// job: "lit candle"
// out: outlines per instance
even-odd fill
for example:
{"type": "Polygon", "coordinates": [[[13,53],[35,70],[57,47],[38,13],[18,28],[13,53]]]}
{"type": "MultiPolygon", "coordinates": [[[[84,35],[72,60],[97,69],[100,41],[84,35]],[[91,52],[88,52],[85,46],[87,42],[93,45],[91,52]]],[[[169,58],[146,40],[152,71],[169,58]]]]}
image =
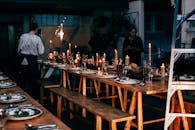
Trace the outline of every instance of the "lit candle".
{"type": "Polygon", "coordinates": [[[71,43],[69,43],[69,49],[71,55],[71,43]]]}
{"type": "Polygon", "coordinates": [[[65,58],[66,57],[65,52],[62,52],[62,58],[65,58]]]}
{"type": "Polygon", "coordinates": [[[98,66],[99,55],[100,54],[96,53],[96,66],[98,66]]]}
{"type": "Polygon", "coordinates": [[[92,56],[92,59],[91,64],[94,65],[94,56],[92,56]]]}
{"type": "Polygon", "coordinates": [[[149,43],[148,48],[148,58],[150,64],[151,62],[151,43],[149,43]]]}
{"type": "Polygon", "coordinates": [[[49,40],[49,48],[51,51],[52,47],[52,40],[49,40]]]}
{"type": "Polygon", "coordinates": [[[102,61],[102,65],[105,65],[105,58],[103,56],[102,61]]]}
{"type": "Polygon", "coordinates": [[[161,71],[161,78],[164,78],[165,76],[165,66],[163,62],[161,66],[160,65],[161,71]]]}
{"type": "Polygon", "coordinates": [[[69,60],[70,53],[69,48],[67,51],[67,57],[69,60]]]}
{"type": "Polygon", "coordinates": [[[115,59],[118,60],[118,52],[116,48],[115,51],[115,59]]]}
{"type": "Polygon", "coordinates": [[[129,61],[130,57],[127,55],[126,54],[125,61],[125,65],[129,65],[129,61]]]}
{"type": "Polygon", "coordinates": [[[98,62],[98,66],[100,66],[101,68],[102,64],[102,60],[100,59],[98,62]]]}
{"type": "Polygon", "coordinates": [[[105,54],[104,52],[103,57],[106,62],[106,53],[105,54]]]}

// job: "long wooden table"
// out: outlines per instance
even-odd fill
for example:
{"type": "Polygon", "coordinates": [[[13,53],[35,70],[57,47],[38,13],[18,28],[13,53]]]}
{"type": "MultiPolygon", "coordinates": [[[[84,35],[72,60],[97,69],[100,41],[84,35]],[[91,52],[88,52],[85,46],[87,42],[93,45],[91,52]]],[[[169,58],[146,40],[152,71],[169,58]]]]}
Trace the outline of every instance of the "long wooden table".
{"type": "MultiPolygon", "coordinates": [[[[136,109],[137,109],[137,123],[135,123],[131,124],[139,129],[137,130],[143,130],[143,125],[157,122],[164,121],[164,117],[157,119],[147,121],[143,121],[143,102],[142,98],[143,94],[148,95],[162,94],[167,92],[167,88],[168,86],[167,81],[163,80],[159,81],[153,81],[152,84],[147,84],[141,87],[139,86],[123,84],[118,83],[111,79],[98,78],[96,74],[87,74],[79,73],[78,71],[74,71],[70,70],[68,66],[67,67],[59,68],[55,65],[56,66],[49,66],[57,69],[61,69],[63,72],[63,86],[67,88],[67,84],[69,81],[70,80],[67,75],[70,73],[80,76],[80,84],[82,88],[82,93],[85,97],[86,96],[87,86],[87,79],[94,81],[94,82],[96,89],[96,94],[98,94],[100,90],[100,83],[105,83],[105,84],[107,91],[109,86],[110,86],[115,89],[116,88],[118,92],[118,94],[120,101],[121,110],[123,111],[127,111],[131,114],[134,114],[136,109]],[[132,97],[130,98],[131,104],[130,102],[129,110],[127,110],[127,102],[129,97],[126,95],[128,95],[128,91],[132,93],[132,97]]],[[[115,91],[113,90],[112,94],[115,94],[115,91]]],[[[85,111],[83,111],[83,115],[85,116],[85,111]]]]}
{"type": "MultiPolygon", "coordinates": [[[[123,111],[127,111],[131,114],[134,114],[136,109],[137,109],[137,114],[134,115],[137,115],[137,124],[133,123],[132,125],[138,128],[138,130],[143,130],[143,125],[157,122],[164,121],[164,117],[160,118],[161,119],[156,119],[148,121],[143,121],[143,103],[142,96],[143,94],[148,95],[152,95],[166,93],[167,91],[167,82],[163,80],[164,81],[155,81],[151,84],[146,84],[146,85],[141,87],[139,86],[123,84],[117,83],[112,79],[97,78],[96,74],[81,74],[82,82],[82,90],[83,88],[82,94],[85,95],[87,90],[86,81],[88,79],[92,80],[98,84],[96,91],[100,91],[100,83],[105,83],[105,86],[110,86],[114,87],[118,90],[118,94],[120,101],[121,110],[123,111]],[[127,102],[129,97],[127,96],[129,91],[130,92],[132,93],[132,96],[130,100],[131,102],[129,108],[129,110],[127,110],[127,102]]],[[[115,92],[112,92],[112,94],[115,94],[115,92]]],[[[101,92],[97,92],[95,93],[99,93],[101,92]]]]}
{"type": "MultiPolygon", "coordinates": [[[[60,120],[56,117],[54,115],[41,105],[35,100],[20,88],[20,87],[17,86],[15,87],[5,89],[1,89],[1,92],[9,93],[11,92],[15,92],[20,93],[26,96],[27,98],[27,100],[23,102],[17,104],[31,104],[36,107],[42,110],[43,113],[39,116],[32,119],[17,121],[8,120],[6,121],[4,129],[7,130],[24,130],[26,128],[25,124],[32,124],[34,125],[48,123],[55,123],[58,127],[59,125],[59,130],[71,130],[71,128],[70,128],[60,120]]],[[[9,104],[0,104],[0,108],[4,108],[9,104]]]]}

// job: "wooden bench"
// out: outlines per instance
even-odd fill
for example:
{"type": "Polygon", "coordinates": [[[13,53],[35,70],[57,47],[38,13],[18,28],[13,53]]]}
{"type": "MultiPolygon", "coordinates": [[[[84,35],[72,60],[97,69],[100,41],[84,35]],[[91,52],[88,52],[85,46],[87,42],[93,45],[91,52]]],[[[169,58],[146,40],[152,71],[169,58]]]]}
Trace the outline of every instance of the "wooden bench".
{"type": "MultiPolygon", "coordinates": [[[[40,84],[40,103],[43,104],[44,104],[44,101],[50,98],[47,97],[50,96],[46,93],[49,92],[48,89],[51,88],[59,87],[60,85],[60,77],[58,76],[52,76],[49,78],[45,78],[47,79],[42,78],[40,84]]],[[[50,101],[51,99],[51,104],[53,102],[51,98],[50,101]]]]}
{"type": "Polygon", "coordinates": [[[56,94],[58,98],[57,105],[57,116],[61,119],[62,99],[65,99],[74,104],[80,106],[80,107],[85,109],[89,112],[95,115],[96,119],[96,130],[101,130],[102,128],[102,119],[103,119],[109,122],[109,124],[110,130],[116,130],[117,128],[117,124],[115,123],[119,122],[126,121],[125,130],[129,130],[131,125],[131,120],[137,118],[133,115],[128,114],[130,113],[124,112],[116,108],[110,106],[104,103],[96,101],[92,99],[82,95],[78,93],[62,87],[58,88],[51,88],[50,91],[55,94],[56,94]]]}

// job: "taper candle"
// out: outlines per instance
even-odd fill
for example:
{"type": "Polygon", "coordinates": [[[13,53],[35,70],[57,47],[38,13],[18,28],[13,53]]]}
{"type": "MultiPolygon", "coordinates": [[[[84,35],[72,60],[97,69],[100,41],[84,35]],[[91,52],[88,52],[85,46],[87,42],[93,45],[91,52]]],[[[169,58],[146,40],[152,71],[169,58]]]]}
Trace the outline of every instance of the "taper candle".
{"type": "Polygon", "coordinates": [[[151,43],[149,43],[148,46],[148,58],[150,64],[151,62],[151,43]]]}
{"type": "Polygon", "coordinates": [[[71,43],[69,43],[69,51],[71,55],[71,43]]]}

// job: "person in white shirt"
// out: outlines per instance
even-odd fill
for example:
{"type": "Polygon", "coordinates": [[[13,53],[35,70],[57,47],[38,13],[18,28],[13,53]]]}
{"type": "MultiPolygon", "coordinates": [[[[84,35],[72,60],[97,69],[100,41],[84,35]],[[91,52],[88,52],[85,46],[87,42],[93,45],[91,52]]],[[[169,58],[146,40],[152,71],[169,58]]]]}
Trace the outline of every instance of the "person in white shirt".
{"type": "Polygon", "coordinates": [[[39,96],[36,91],[39,90],[37,84],[37,82],[40,78],[40,76],[38,68],[37,57],[42,54],[44,53],[45,49],[42,41],[40,37],[37,35],[36,34],[38,30],[38,25],[35,23],[31,23],[29,27],[30,31],[21,35],[19,41],[18,50],[19,58],[18,62],[19,66],[19,75],[21,76],[21,80],[22,80],[20,85],[21,87],[35,98],[39,98],[39,96]]]}

